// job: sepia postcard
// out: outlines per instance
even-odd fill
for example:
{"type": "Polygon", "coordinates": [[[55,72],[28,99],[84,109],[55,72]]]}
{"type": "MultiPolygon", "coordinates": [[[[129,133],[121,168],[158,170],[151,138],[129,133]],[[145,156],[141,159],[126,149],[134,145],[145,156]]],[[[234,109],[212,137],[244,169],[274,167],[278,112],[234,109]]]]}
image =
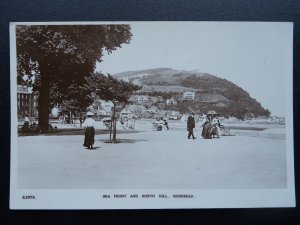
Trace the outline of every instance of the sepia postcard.
{"type": "Polygon", "coordinates": [[[15,22],[10,24],[11,92],[11,146],[10,209],[159,209],[295,207],[293,120],[293,23],[283,22],[122,22],[15,22]]]}

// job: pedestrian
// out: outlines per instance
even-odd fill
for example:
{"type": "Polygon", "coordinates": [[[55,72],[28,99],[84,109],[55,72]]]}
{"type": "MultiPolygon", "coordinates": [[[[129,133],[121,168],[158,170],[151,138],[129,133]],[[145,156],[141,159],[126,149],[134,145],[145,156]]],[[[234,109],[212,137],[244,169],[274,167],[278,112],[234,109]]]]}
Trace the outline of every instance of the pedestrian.
{"type": "Polygon", "coordinates": [[[195,113],[193,112],[191,112],[188,118],[187,123],[187,131],[189,132],[188,135],[188,139],[190,139],[191,135],[193,139],[195,139],[194,132],[193,134],[193,130],[195,127],[195,121],[194,117],[195,113]]]}
{"type": "Polygon", "coordinates": [[[135,119],[133,118],[131,118],[129,126],[129,129],[134,130],[135,128],[135,119]]]}
{"type": "Polygon", "coordinates": [[[221,132],[220,127],[221,125],[219,120],[217,116],[215,116],[212,120],[212,125],[215,129],[215,133],[214,136],[215,134],[217,138],[220,138],[221,132]]]}
{"type": "Polygon", "coordinates": [[[83,120],[83,118],[81,114],[79,120],[80,124],[80,128],[82,128],[83,120]]]}
{"type": "Polygon", "coordinates": [[[87,119],[84,121],[83,126],[85,131],[85,135],[84,142],[83,146],[88,148],[89,149],[93,149],[93,147],[95,140],[94,141],[95,133],[95,120],[92,118],[93,114],[92,112],[87,112],[87,119]]]}
{"type": "Polygon", "coordinates": [[[30,124],[30,120],[28,114],[26,114],[24,120],[23,128],[24,127],[29,128],[30,124]]]}
{"type": "Polygon", "coordinates": [[[168,131],[169,129],[168,122],[166,118],[163,118],[163,125],[165,125],[167,129],[168,131]]]}
{"type": "Polygon", "coordinates": [[[66,117],[66,124],[70,124],[70,119],[68,115],[66,115],[65,119],[66,117]]]}

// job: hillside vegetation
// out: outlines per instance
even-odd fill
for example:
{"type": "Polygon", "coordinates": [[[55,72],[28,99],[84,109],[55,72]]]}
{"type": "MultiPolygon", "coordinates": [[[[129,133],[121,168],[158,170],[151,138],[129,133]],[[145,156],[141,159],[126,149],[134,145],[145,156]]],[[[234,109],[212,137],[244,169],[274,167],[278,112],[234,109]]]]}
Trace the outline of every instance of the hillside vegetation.
{"type": "Polygon", "coordinates": [[[200,114],[205,113],[209,110],[215,110],[220,114],[225,116],[228,115],[242,118],[246,115],[261,116],[270,116],[270,110],[264,109],[258,101],[250,96],[249,93],[230,81],[210,74],[193,71],[182,71],[166,68],[154,69],[125,72],[114,75],[119,78],[138,83],[143,87],[139,92],[140,94],[155,95],[159,95],[166,98],[172,97],[179,101],[177,105],[165,106],[164,109],[178,110],[183,113],[193,110],[200,114]],[[182,93],[185,91],[193,91],[196,93],[195,100],[191,101],[182,100],[182,93]]]}

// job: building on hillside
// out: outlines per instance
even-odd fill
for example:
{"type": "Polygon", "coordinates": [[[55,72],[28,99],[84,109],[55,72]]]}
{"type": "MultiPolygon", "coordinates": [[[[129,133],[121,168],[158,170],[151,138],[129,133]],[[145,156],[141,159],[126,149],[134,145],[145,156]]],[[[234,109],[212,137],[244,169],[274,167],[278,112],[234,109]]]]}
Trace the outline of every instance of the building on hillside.
{"type": "Polygon", "coordinates": [[[112,114],[111,113],[110,111],[102,110],[101,109],[97,111],[97,115],[100,117],[108,117],[112,114]]]}
{"type": "Polygon", "coordinates": [[[25,117],[25,115],[28,115],[30,117],[36,117],[37,115],[37,96],[33,94],[32,90],[29,88],[24,86],[18,85],[17,88],[17,109],[18,117],[25,117]]]}
{"type": "Polygon", "coordinates": [[[195,100],[195,92],[190,91],[187,91],[183,92],[183,98],[181,99],[186,100],[195,100]]]}
{"type": "Polygon", "coordinates": [[[181,113],[180,115],[179,111],[170,111],[168,114],[168,118],[171,120],[179,120],[181,117],[181,113]]]}
{"type": "Polygon", "coordinates": [[[155,103],[159,102],[159,98],[156,96],[153,96],[149,97],[151,102],[154,103],[155,103]]]}
{"type": "Polygon", "coordinates": [[[164,100],[162,96],[157,96],[159,102],[162,102],[164,100]]]}
{"type": "Polygon", "coordinates": [[[145,95],[132,95],[129,100],[135,103],[144,104],[149,102],[149,96],[145,95]]]}
{"type": "Polygon", "coordinates": [[[177,105],[177,101],[173,98],[169,98],[171,99],[167,99],[166,102],[167,105],[177,105]]]}
{"type": "Polygon", "coordinates": [[[110,101],[100,100],[100,99],[96,101],[99,103],[97,107],[97,116],[102,117],[106,117],[110,116],[112,107],[113,107],[113,103],[110,101]]]}
{"type": "Polygon", "coordinates": [[[142,82],[136,79],[135,79],[131,82],[134,84],[140,86],[142,85],[142,82]]]}
{"type": "Polygon", "coordinates": [[[111,101],[99,100],[100,104],[102,108],[112,108],[113,107],[113,103],[111,101]]]}
{"type": "Polygon", "coordinates": [[[151,114],[157,114],[158,112],[159,111],[157,107],[153,106],[151,107],[145,111],[151,114]]]}

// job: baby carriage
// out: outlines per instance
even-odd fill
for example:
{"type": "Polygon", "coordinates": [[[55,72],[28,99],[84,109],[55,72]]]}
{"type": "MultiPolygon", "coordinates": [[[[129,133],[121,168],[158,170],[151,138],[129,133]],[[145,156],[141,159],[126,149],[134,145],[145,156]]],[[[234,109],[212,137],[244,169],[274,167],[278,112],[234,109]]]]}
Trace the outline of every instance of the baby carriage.
{"type": "Polygon", "coordinates": [[[212,125],[215,129],[215,133],[214,136],[215,134],[218,138],[221,134],[221,136],[232,136],[231,132],[230,134],[230,129],[225,127],[226,126],[222,125],[218,119],[213,119],[212,124],[212,125]]]}
{"type": "Polygon", "coordinates": [[[168,124],[166,120],[161,120],[163,119],[156,121],[152,123],[153,125],[153,130],[160,131],[164,130],[163,129],[163,127],[164,125],[166,129],[169,130],[168,124]]]}
{"type": "Polygon", "coordinates": [[[224,127],[224,125],[222,125],[218,128],[220,128],[221,134],[223,136],[235,136],[231,134],[230,129],[224,127]]]}
{"type": "Polygon", "coordinates": [[[152,123],[153,125],[153,130],[158,131],[162,131],[162,124],[159,123],[159,121],[154,122],[152,123]]]}

